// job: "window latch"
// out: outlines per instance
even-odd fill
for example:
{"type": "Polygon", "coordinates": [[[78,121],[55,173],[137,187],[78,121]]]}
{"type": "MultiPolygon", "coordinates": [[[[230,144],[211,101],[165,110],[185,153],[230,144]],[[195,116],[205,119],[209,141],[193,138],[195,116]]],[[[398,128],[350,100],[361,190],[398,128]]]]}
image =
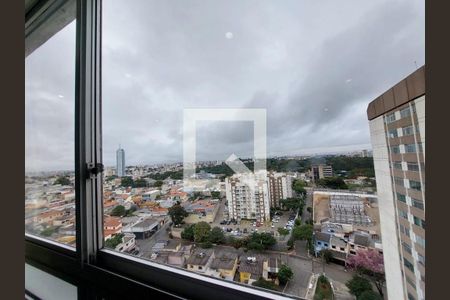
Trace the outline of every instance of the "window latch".
{"type": "Polygon", "coordinates": [[[98,175],[99,173],[103,172],[104,168],[104,165],[100,163],[88,163],[87,166],[88,173],[91,175],[98,175]]]}

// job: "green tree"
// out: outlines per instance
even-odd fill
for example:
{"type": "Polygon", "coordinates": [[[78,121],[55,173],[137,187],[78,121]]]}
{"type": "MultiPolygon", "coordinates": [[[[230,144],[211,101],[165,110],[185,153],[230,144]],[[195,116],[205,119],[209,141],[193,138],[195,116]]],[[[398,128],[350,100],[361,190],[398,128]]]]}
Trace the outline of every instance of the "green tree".
{"type": "Polygon", "coordinates": [[[147,181],[144,179],[136,179],[134,182],[133,188],[134,187],[147,187],[148,185],[147,181]]]}
{"type": "Polygon", "coordinates": [[[168,209],[168,213],[171,218],[171,219],[174,224],[174,225],[178,225],[182,223],[184,219],[184,218],[188,216],[188,214],[184,208],[180,204],[176,204],[174,205],[168,209]]]}
{"type": "Polygon", "coordinates": [[[192,241],[194,241],[194,232],[195,224],[192,224],[185,228],[181,233],[181,238],[184,239],[192,241]]]}
{"type": "Polygon", "coordinates": [[[58,227],[49,226],[51,227],[48,227],[41,231],[40,234],[41,236],[48,237],[52,235],[52,234],[56,232],[57,228],[58,227]]]}
{"type": "Polygon", "coordinates": [[[58,185],[59,184],[64,186],[71,185],[70,179],[68,177],[64,176],[60,176],[55,180],[54,185],[58,185]]]}
{"type": "Polygon", "coordinates": [[[356,275],[354,275],[346,284],[351,294],[355,295],[358,299],[363,292],[368,291],[372,291],[372,286],[369,280],[363,277],[356,275]]]}
{"type": "Polygon", "coordinates": [[[134,182],[132,178],[128,176],[124,177],[121,177],[121,186],[124,187],[132,187],[134,186],[134,182]]]}
{"type": "Polygon", "coordinates": [[[212,191],[211,193],[211,197],[214,198],[219,198],[220,200],[220,192],[218,191],[212,191]]]}
{"type": "Polygon", "coordinates": [[[282,266],[281,266],[277,276],[281,284],[285,285],[288,281],[288,280],[292,279],[294,274],[293,273],[292,269],[287,265],[286,264],[282,264],[282,266]]]}
{"type": "Polygon", "coordinates": [[[292,231],[292,236],[297,240],[312,240],[313,226],[308,224],[305,224],[300,226],[295,226],[292,231]]]}
{"type": "Polygon", "coordinates": [[[244,246],[244,240],[239,238],[236,238],[232,236],[230,236],[226,238],[226,244],[232,246],[237,249],[238,249],[244,246]]]}
{"type": "Polygon", "coordinates": [[[281,227],[279,227],[278,230],[279,234],[285,236],[289,234],[289,230],[281,227]]]}
{"type": "Polygon", "coordinates": [[[197,222],[194,228],[194,241],[199,243],[204,242],[208,239],[209,234],[211,230],[211,226],[206,222],[202,221],[202,222],[197,222]]]}
{"type": "Polygon", "coordinates": [[[372,290],[367,290],[363,292],[362,292],[358,298],[356,299],[361,300],[382,300],[382,297],[374,291],[372,290]]]}
{"type": "Polygon", "coordinates": [[[292,184],[292,188],[298,195],[302,196],[306,195],[305,185],[306,185],[303,181],[299,180],[294,180],[292,184]]]}
{"type": "Polygon", "coordinates": [[[163,185],[163,181],[161,180],[156,180],[153,184],[154,187],[158,187],[159,188],[163,185]]]}
{"type": "Polygon", "coordinates": [[[252,285],[258,287],[267,289],[272,290],[278,290],[277,286],[272,282],[271,281],[267,281],[265,280],[261,277],[256,281],[253,282],[252,285]]]}
{"type": "Polygon", "coordinates": [[[282,199],[281,202],[284,207],[289,210],[295,210],[293,211],[302,210],[304,204],[304,200],[301,198],[289,198],[285,199],[282,199]]]}
{"type": "Polygon", "coordinates": [[[223,244],[225,241],[225,236],[223,230],[219,227],[214,227],[210,232],[208,238],[209,242],[216,244],[223,244]]]}
{"type": "Polygon", "coordinates": [[[105,242],[105,246],[108,248],[115,249],[115,247],[121,243],[122,243],[122,239],[124,235],[122,233],[114,235],[112,238],[107,239],[105,242]]]}
{"type": "Polygon", "coordinates": [[[276,244],[276,240],[271,234],[267,233],[253,233],[253,234],[249,236],[247,243],[247,248],[251,250],[263,250],[267,249],[271,246],[275,245],[276,244]]]}
{"type": "Polygon", "coordinates": [[[296,220],[295,218],[295,222],[294,222],[296,226],[300,226],[301,224],[301,219],[299,216],[296,220]]]}
{"type": "Polygon", "coordinates": [[[213,246],[213,245],[210,241],[206,241],[206,242],[199,243],[199,245],[200,247],[205,249],[212,248],[213,246]]]}
{"type": "Polygon", "coordinates": [[[117,216],[121,217],[125,215],[126,214],[126,210],[124,206],[120,205],[116,206],[111,212],[111,216],[117,216]]]}
{"type": "Polygon", "coordinates": [[[332,260],[333,256],[333,254],[331,250],[327,249],[324,249],[320,251],[320,254],[323,259],[327,264],[332,260]]]}
{"type": "Polygon", "coordinates": [[[318,181],[318,185],[322,187],[333,189],[348,189],[348,187],[341,177],[326,177],[324,178],[323,178],[318,181]]]}

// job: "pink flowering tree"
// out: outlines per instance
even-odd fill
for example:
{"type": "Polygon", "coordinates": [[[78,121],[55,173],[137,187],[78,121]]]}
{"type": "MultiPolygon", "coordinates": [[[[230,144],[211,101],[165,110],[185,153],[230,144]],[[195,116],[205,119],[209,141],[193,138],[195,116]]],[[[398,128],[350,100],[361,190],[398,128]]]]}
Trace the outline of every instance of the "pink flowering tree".
{"type": "Polygon", "coordinates": [[[347,267],[357,272],[359,275],[364,276],[373,281],[380,295],[383,296],[382,288],[383,288],[385,281],[384,264],[383,259],[383,255],[377,251],[373,250],[358,250],[356,255],[352,255],[348,258],[346,263],[347,267]]]}

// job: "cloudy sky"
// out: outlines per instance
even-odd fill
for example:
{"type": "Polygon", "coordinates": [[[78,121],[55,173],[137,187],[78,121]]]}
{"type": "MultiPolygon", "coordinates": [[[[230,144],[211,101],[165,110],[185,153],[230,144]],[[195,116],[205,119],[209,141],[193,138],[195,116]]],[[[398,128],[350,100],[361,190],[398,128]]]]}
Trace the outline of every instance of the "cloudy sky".
{"type": "MultiPolygon", "coordinates": [[[[183,160],[183,108],[263,108],[267,110],[267,155],[299,154],[324,151],[361,149],[371,147],[366,112],[368,103],[424,63],[424,0],[332,1],[241,1],[159,1],[137,0],[129,1],[110,0],[103,3],[103,150],[105,165],[114,165],[116,149],[120,143],[125,150],[127,165],[179,161],[183,160]]],[[[73,22],[26,59],[26,170],[73,169],[74,62],[75,26],[73,22]]],[[[225,160],[232,152],[241,157],[251,157],[253,152],[253,126],[252,122],[202,121],[197,126],[197,159],[202,160],[225,160]]]]}

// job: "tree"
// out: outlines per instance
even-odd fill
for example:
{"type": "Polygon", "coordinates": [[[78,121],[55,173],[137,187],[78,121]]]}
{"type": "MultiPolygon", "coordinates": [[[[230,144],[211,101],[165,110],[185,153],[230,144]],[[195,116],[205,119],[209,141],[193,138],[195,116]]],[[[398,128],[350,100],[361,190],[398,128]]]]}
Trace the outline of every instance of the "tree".
{"type": "Polygon", "coordinates": [[[185,228],[181,233],[181,238],[184,239],[192,241],[194,241],[194,230],[195,224],[192,224],[185,228]]]}
{"type": "Polygon", "coordinates": [[[271,246],[275,245],[276,241],[276,240],[271,234],[267,233],[253,233],[248,239],[247,244],[247,248],[253,250],[263,250],[267,249],[271,246]]]}
{"type": "Polygon", "coordinates": [[[105,245],[108,249],[109,248],[115,249],[118,244],[122,243],[122,239],[124,235],[122,233],[114,235],[112,238],[110,238],[105,241],[105,245]]]}
{"type": "Polygon", "coordinates": [[[188,214],[184,208],[180,204],[176,204],[174,205],[168,209],[168,213],[171,218],[171,219],[174,224],[174,225],[178,225],[182,223],[184,219],[184,218],[188,216],[188,214]]]}
{"type": "Polygon", "coordinates": [[[284,264],[283,263],[279,270],[278,275],[277,275],[280,282],[280,283],[284,285],[285,284],[289,281],[288,280],[292,279],[293,275],[294,275],[292,270],[288,265],[284,264]]]}
{"type": "Polygon", "coordinates": [[[219,227],[214,227],[210,232],[208,238],[209,242],[217,244],[223,244],[225,241],[225,236],[223,230],[219,227]]]}
{"type": "Polygon", "coordinates": [[[320,254],[324,261],[328,264],[331,260],[332,258],[333,260],[333,254],[331,250],[327,249],[324,249],[320,251],[320,254]]]}
{"type": "Polygon", "coordinates": [[[158,187],[159,188],[163,185],[163,181],[161,180],[156,180],[153,184],[154,187],[158,187]]]}
{"type": "Polygon", "coordinates": [[[124,187],[132,187],[134,186],[134,182],[132,178],[128,176],[124,177],[121,177],[121,186],[124,187]]]}
{"type": "Polygon", "coordinates": [[[196,223],[194,229],[194,241],[197,242],[205,242],[208,238],[209,234],[211,230],[211,226],[206,222],[202,221],[203,222],[196,223]]]}
{"type": "Polygon", "coordinates": [[[240,247],[244,246],[244,240],[239,238],[236,238],[232,236],[230,236],[226,238],[226,243],[231,246],[232,246],[237,249],[242,248],[240,247]]]}
{"type": "Polygon", "coordinates": [[[205,249],[210,248],[214,247],[213,246],[213,244],[211,242],[207,241],[199,244],[200,247],[205,249]]]}
{"type": "Polygon", "coordinates": [[[117,216],[121,217],[125,215],[126,214],[126,210],[124,206],[120,205],[116,206],[111,212],[111,216],[117,216]]]}
{"type": "Polygon", "coordinates": [[[218,191],[212,191],[211,193],[211,197],[214,198],[219,198],[220,200],[220,192],[218,191]]]}
{"type": "Polygon", "coordinates": [[[361,300],[382,300],[382,298],[372,290],[366,290],[356,299],[361,300]]]}
{"type": "Polygon", "coordinates": [[[289,234],[289,230],[281,227],[279,227],[278,230],[279,234],[285,236],[289,234]]]}
{"type": "Polygon", "coordinates": [[[58,185],[59,184],[64,186],[71,185],[70,179],[68,177],[64,176],[60,176],[55,180],[54,185],[58,185]]]}
{"type": "Polygon", "coordinates": [[[348,189],[348,187],[341,177],[326,177],[324,178],[323,178],[318,181],[318,185],[324,187],[334,189],[348,189]]]}
{"type": "Polygon", "coordinates": [[[252,285],[255,286],[262,288],[273,290],[278,290],[276,285],[273,282],[264,280],[265,279],[261,277],[256,281],[253,282],[252,285]]]}
{"type": "Polygon", "coordinates": [[[354,275],[346,284],[351,294],[355,295],[358,299],[360,295],[364,292],[368,290],[372,291],[372,286],[369,280],[363,277],[356,275],[354,275]]]}
{"type": "Polygon", "coordinates": [[[383,296],[383,292],[382,289],[384,285],[385,279],[384,268],[383,255],[375,250],[359,250],[356,254],[351,256],[347,261],[347,266],[351,269],[357,272],[360,276],[364,276],[372,281],[375,285],[380,295],[383,296]]]}
{"type": "Polygon", "coordinates": [[[299,180],[294,180],[292,184],[292,188],[298,195],[302,196],[306,195],[306,191],[304,187],[305,185],[305,183],[303,181],[299,180]]]}
{"type": "Polygon", "coordinates": [[[134,182],[133,188],[134,187],[146,187],[148,186],[148,182],[144,179],[136,179],[134,182]]]}
{"type": "Polygon", "coordinates": [[[284,207],[289,210],[295,210],[293,211],[302,210],[304,203],[302,198],[288,198],[286,199],[282,199],[281,202],[284,207]]]}
{"type": "Polygon", "coordinates": [[[295,218],[295,222],[294,222],[296,226],[300,226],[301,224],[301,219],[299,216],[296,220],[295,218]]]}
{"type": "Polygon", "coordinates": [[[313,226],[308,224],[303,224],[305,225],[295,226],[292,231],[292,236],[297,240],[312,240],[313,226]]]}

